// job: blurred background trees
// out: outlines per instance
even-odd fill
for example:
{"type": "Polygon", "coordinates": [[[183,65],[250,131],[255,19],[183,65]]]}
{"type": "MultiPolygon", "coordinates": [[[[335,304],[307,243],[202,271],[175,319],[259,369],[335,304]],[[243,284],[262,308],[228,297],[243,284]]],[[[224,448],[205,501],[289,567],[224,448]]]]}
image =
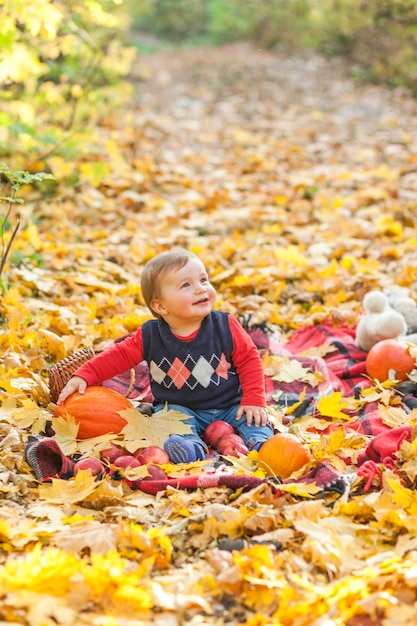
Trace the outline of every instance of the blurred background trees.
{"type": "MultiPolygon", "coordinates": [[[[140,129],[131,106],[137,89],[147,90],[145,53],[167,47],[174,53],[177,46],[217,45],[244,40],[254,43],[254,49],[262,48],[289,54],[305,49],[328,56],[342,56],[356,80],[385,84],[393,88],[407,88],[417,96],[417,2],[409,0],[66,0],[0,0],[0,203],[5,215],[0,215],[0,275],[12,243],[18,248],[10,260],[18,262],[23,253],[14,239],[18,229],[31,243],[34,253],[24,252],[31,263],[41,263],[36,223],[45,219],[45,206],[39,201],[49,197],[62,203],[70,197],[69,208],[79,201],[79,192],[88,186],[98,189],[103,183],[111,188],[116,171],[132,167],[131,144],[140,140],[140,129]]],[[[58,209],[54,205],[51,212],[54,220],[58,209]]]]}
{"type": "Polygon", "coordinates": [[[47,168],[56,176],[71,183],[78,177],[71,169],[71,159],[85,157],[91,164],[95,127],[126,105],[134,91],[128,79],[134,59],[153,47],[208,44],[215,45],[245,39],[265,48],[293,51],[307,48],[328,56],[343,55],[348,60],[357,79],[382,83],[395,87],[407,87],[417,94],[417,3],[409,0],[260,0],[63,0],[0,0],[0,161],[7,161],[9,168],[37,171],[47,168]]]}
{"type": "Polygon", "coordinates": [[[121,106],[133,89],[123,80],[129,72],[135,51],[123,41],[128,22],[117,0],[90,0],[83,2],[72,0],[0,0],[0,160],[7,160],[13,169],[37,169],[45,167],[45,160],[51,155],[62,160],[61,165],[82,152],[92,138],[92,129],[107,113],[110,107],[121,106]]]}
{"type": "Polygon", "coordinates": [[[328,56],[343,55],[354,64],[357,77],[367,81],[382,82],[392,86],[407,86],[417,93],[417,3],[413,0],[319,0],[231,0],[127,0],[127,6],[132,19],[132,30],[149,32],[175,43],[200,42],[217,44],[244,39],[254,41],[259,45],[270,48],[279,47],[289,50],[309,48],[328,56]]]}

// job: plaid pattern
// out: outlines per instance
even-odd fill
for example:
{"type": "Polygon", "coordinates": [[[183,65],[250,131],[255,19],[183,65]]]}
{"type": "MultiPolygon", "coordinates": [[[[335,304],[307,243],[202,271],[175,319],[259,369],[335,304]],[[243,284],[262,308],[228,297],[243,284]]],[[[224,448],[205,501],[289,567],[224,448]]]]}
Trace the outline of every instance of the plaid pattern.
{"type": "Polygon", "coordinates": [[[301,355],[308,350],[328,344],[335,349],[323,358],[328,372],[328,376],[334,383],[341,385],[344,395],[353,395],[358,388],[362,388],[370,383],[362,377],[366,372],[365,363],[367,352],[359,349],[355,344],[355,329],[344,327],[336,327],[329,323],[325,323],[310,327],[304,327],[297,330],[284,345],[286,353],[293,355],[301,355]]]}
{"type": "MultiPolygon", "coordinates": [[[[357,395],[361,390],[371,385],[370,381],[365,377],[366,371],[365,363],[367,352],[359,349],[355,344],[355,329],[342,326],[335,326],[329,322],[314,326],[302,327],[295,331],[286,342],[281,341],[279,333],[263,327],[248,328],[248,332],[261,353],[284,355],[296,360],[312,372],[320,374],[322,381],[314,388],[299,380],[288,383],[276,382],[266,376],[265,381],[268,403],[289,406],[299,401],[301,392],[305,394],[305,399],[302,405],[293,412],[291,418],[295,419],[299,415],[307,415],[317,411],[317,403],[319,396],[335,391],[341,392],[344,397],[357,395]],[[303,355],[327,344],[333,349],[323,357],[308,357],[303,355]]],[[[359,458],[358,466],[371,462],[395,463],[395,455],[405,437],[411,437],[410,433],[404,434],[403,429],[392,429],[382,422],[378,409],[378,404],[370,402],[357,412],[354,421],[349,422],[349,428],[371,437],[370,442],[359,458]]],[[[341,477],[337,471],[327,465],[314,475],[320,485],[330,484],[341,477]]],[[[141,370],[136,391],[142,397],[152,401],[146,371],[141,370]]],[[[404,391],[404,407],[414,408],[417,404],[417,385],[411,385],[407,383],[408,387],[404,391]]],[[[105,383],[117,389],[122,382],[122,377],[105,383]]],[[[329,430],[333,427],[329,421],[329,430]]]]}
{"type": "MultiPolygon", "coordinates": [[[[317,411],[316,407],[319,396],[334,391],[340,391],[345,397],[354,396],[372,383],[364,376],[366,353],[355,346],[355,329],[333,326],[330,322],[315,326],[300,328],[285,342],[281,341],[279,334],[262,327],[247,329],[261,353],[280,354],[297,360],[307,369],[320,374],[322,381],[314,388],[303,382],[279,383],[267,377],[265,381],[267,397],[272,405],[281,402],[288,406],[299,401],[300,393],[305,393],[304,404],[292,413],[292,418],[317,411]],[[309,357],[305,355],[326,344],[335,348],[323,357],[309,357]]],[[[313,482],[324,489],[344,494],[349,492],[351,482],[358,477],[363,477],[363,491],[369,490],[374,480],[380,480],[382,467],[395,468],[396,453],[404,439],[412,440],[412,431],[410,427],[389,428],[380,418],[377,403],[370,402],[358,412],[354,421],[349,423],[349,427],[369,436],[369,442],[359,457],[357,467],[351,467],[350,474],[343,474],[327,462],[320,463],[307,474],[299,478],[300,482],[313,482]]],[[[145,480],[135,481],[135,488],[155,494],[171,486],[178,489],[194,489],[225,485],[233,489],[252,489],[265,482],[273,485],[278,496],[280,487],[270,479],[262,479],[252,476],[237,476],[217,472],[211,473],[203,472],[197,475],[161,480],[145,480]]],[[[64,456],[54,440],[34,438],[28,443],[25,456],[39,480],[50,480],[52,476],[68,477],[72,476],[73,461],[64,456]]],[[[135,385],[130,398],[152,403],[148,368],[144,362],[135,367],[135,385]]],[[[410,410],[417,406],[417,384],[404,383],[403,396],[404,408],[410,410]]],[[[124,395],[131,383],[130,371],[103,383],[124,395]]],[[[187,384],[188,376],[184,371],[173,371],[171,377],[176,385],[187,384]]],[[[197,370],[197,375],[203,382],[213,364],[205,362],[197,370]]],[[[333,426],[329,420],[329,430],[333,426]]]]}

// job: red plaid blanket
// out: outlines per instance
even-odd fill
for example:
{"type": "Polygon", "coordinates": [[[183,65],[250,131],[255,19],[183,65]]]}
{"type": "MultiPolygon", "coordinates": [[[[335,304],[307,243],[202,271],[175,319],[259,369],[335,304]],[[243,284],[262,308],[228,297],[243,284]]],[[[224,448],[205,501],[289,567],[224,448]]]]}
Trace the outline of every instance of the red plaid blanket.
{"type": "MultiPolygon", "coordinates": [[[[365,361],[367,353],[357,348],[355,344],[355,330],[347,327],[336,327],[329,323],[314,326],[299,328],[285,343],[280,340],[279,333],[261,328],[253,328],[248,331],[261,354],[283,355],[296,360],[308,371],[319,374],[322,381],[314,388],[304,382],[296,381],[286,383],[274,381],[269,377],[265,376],[265,384],[268,403],[272,405],[279,404],[290,406],[299,401],[301,393],[306,397],[301,409],[306,415],[313,411],[320,395],[327,395],[333,391],[339,391],[345,396],[358,394],[361,389],[371,385],[365,375],[365,361]],[[329,352],[323,357],[305,355],[325,345],[329,345],[329,352]],[[280,397],[275,397],[278,390],[280,397]]],[[[376,404],[368,404],[365,409],[357,414],[357,421],[352,427],[367,435],[376,435],[385,429],[378,415],[376,404]]],[[[152,402],[147,366],[144,362],[135,368],[135,385],[130,397],[147,402],[152,402]]],[[[130,372],[105,382],[104,384],[124,394],[130,383],[130,372]]]]}
{"type": "MultiPolygon", "coordinates": [[[[299,400],[302,393],[305,399],[301,406],[291,415],[293,419],[300,415],[317,413],[317,401],[321,395],[327,395],[333,391],[340,391],[344,397],[358,396],[360,390],[372,385],[366,377],[365,361],[367,353],[355,346],[355,329],[344,326],[335,326],[330,322],[314,326],[300,327],[286,341],[282,341],[278,331],[262,327],[249,328],[248,332],[262,354],[282,355],[298,361],[309,371],[319,373],[323,381],[313,388],[301,380],[287,383],[277,382],[266,376],[265,383],[268,403],[272,405],[280,404],[290,406],[299,400]],[[326,345],[329,350],[324,350],[325,356],[305,356],[326,345]]],[[[410,429],[392,429],[383,422],[379,414],[377,402],[364,404],[362,409],[358,410],[353,421],[349,422],[348,427],[370,437],[369,445],[359,458],[359,466],[369,462],[386,462],[393,459],[403,439],[411,437],[410,429]]],[[[131,397],[140,399],[146,402],[152,402],[146,363],[136,366],[136,382],[131,397]]],[[[127,374],[106,382],[105,384],[123,393],[127,390],[131,377],[127,374]]],[[[320,482],[328,483],[339,476],[325,463],[316,474],[316,479],[320,475],[320,482]]],[[[329,430],[333,425],[329,421],[329,430]]]]}
{"type": "MultiPolygon", "coordinates": [[[[328,395],[334,391],[341,392],[344,397],[353,396],[357,397],[362,389],[372,384],[366,377],[365,361],[367,353],[357,348],[355,344],[355,329],[329,323],[299,328],[285,341],[281,340],[279,332],[262,327],[247,329],[261,354],[281,355],[299,361],[308,371],[319,373],[321,382],[314,387],[298,380],[284,383],[275,381],[270,377],[265,377],[268,404],[290,406],[299,401],[302,393],[304,400],[302,405],[293,411],[288,419],[295,419],[300,415],[317,414],[317,403],[321,395],[328,395]],[[310,356],[316,350],[325,356],[310,356]]],[[[369,436],[369,443],[361,453],[356,466],[356,474],[365,478],[364,490],[369,489],[375,476],[380,476],[382,466],[395,467],[395,455],[404,439],[411,440],[412,433],[410,427],[391,428],[384,423],[379,415],[377,403],[370,402],[365,404],[348,423],[347,427],[369,436]]],[[[231,476],[215,474],[209,477],[156,481],[148,480],[137,487],[153,494],[170,486],[188,489],[222,484],[234,488],[241,487],[252,488],[268,479],[256,479],[252,476],[231,476]]],[[[68,463],[49,441],[35,441],[35,447],[29,447],[26,456],[33,461],[35,472],[43,480],[47,479],[44,474],[57,469],[56,475],[65,475],[68,463]]],[[[344,475],[329,463],[325,462],[320,464],[299,480],[303,482],[314,482],[325,490],[330,489],[342,493],[349,489],[349,484],[352,474],[344,475]]],[[[141,362],[135,369],[135,383],[130,398],[147,402],[152,402],[147,365],[141,362]]],[[[125,395],[131,383],[131,372],[106,381],[105,385],[125,395]]],[[[404,409],[417,407],[417,385],[411,385],[408,395],[404,394],[404,409]]],[[[329,431],[333,425],[329,419],[329,431]]]]}

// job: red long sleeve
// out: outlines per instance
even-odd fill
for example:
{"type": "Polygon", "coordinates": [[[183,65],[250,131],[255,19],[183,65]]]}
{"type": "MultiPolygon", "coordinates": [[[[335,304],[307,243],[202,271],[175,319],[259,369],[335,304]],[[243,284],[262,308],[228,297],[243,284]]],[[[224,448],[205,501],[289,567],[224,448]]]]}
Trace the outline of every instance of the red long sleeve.
{"type": "Polygon", "coordinates": [[[255,406],[266,407],[265,387],[263,366],[259,351],[248,334],[243,328],[236,318],[229,316],[231,330],[234,343],[234,349],[232,353],[232,359],[237,371],[243,392],[243,396],[240,404],[244,406],[255,406]]]}
{"type": "MultiPolygon", "coordinates": [[[[234,346],[231,356],[237,372],[243,393],[240,404],[244,406],[266,406],[263,365],[258,350],[253,342],[236,318],[229,316],[230,324],[234,346]]],[[[127,371],[143,361],[143,353],[142,332],[140,328],[122,341],[113,345],[95,357],[93,362],[89,361],[79,368],[73,373],[87,381],[88,385],[95,385],[127,371]]]]}
{"type": "Polygon", "coordinates": [[[89,361],[75,371],[74,374],[81,377],[87,381],[88,385],[95,385],[127,371],[134,367],[143,361],[143,355],[142,332],[140,327],[133,333],[120,342],[115,343],[110,347],[106,349],[95,357],[93,362],[89,361]]]}

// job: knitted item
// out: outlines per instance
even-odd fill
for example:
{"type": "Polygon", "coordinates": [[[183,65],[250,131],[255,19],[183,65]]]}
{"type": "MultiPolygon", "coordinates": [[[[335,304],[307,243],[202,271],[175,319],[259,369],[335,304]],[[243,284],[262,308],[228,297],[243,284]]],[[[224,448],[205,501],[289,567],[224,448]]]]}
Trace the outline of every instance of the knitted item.
{"type": "Polygon", "coordinates": [[[252,476],[239,475],[219,474],[200,474],[192,475],[176,478],[168,478],[164,480],[154,480],[144,479],[135,481],[135,488],[153,495],[168,488],[192,490],[193,489],[217,487],[224,486],[234,490],[242,489],[243,490],[249,490],[257,487],[262,484],[269,483],[275,489],[275,485],[271,480],[252,476]]]}
{"type": "Polygon", "coordinates": [[[171,462],[175,464],[180,463],[191,463],[200,460],[204,460],[205,456],[202,446],[191,440],[178,435],[172,435],[164,442],[164,449],[168,454],[171,462]]]}
{"type": "Polygon", "coordinates": [[[371,488],[375,478],[378,480],[380,485],[382,482],[382,471],[380,467],[372,460],[368,460],[361,465],[358,470],[357,475],[365,480],[363,488],[364,493],[368,492],[371,488]]]}
{"type": "MultiPolygon", "coordinates": [[[[149,367],[151,378],[151,387],[156,403],[168,403],[182,405],[194,410],[212,409],[214,396],[217,409],[224,409],[239,403],[242,396],[242,391],[236,369],[239,364],[234,362],[231,356],[234,346],[229,314],[221,311],[213,311],[202,320],[198,334],[186,342],[174,336],[166,322],[162,320],[149,320],[142,325],[143,356],[149,367]]],[[[260,355],[252,341],[251,346],[257,359],[260,355]]],[[[250,341],[247,333],[241,330],[245,335],[245,340],[250,341]]]]}
{"type": "Polygon", "coordinates": [[[73,475],[73,470],[75,463],[68,457],[64,455],[56,441],[48,438],[39,438],[35,436],[30,436],[28,443],[25,449],[25,459],[34,471],[36,478],[43,482],[49,481],[53,478],[70,479],[73,475]]]}
{"type": "Polygon", "coordinates": [[[400,448],[403,440],[411,441],[413,428],[410,426],[400,426],[379,434],[371,439],[364,451],[358,456],[358,467],[370,460],[376,463],[382,463],[390,466],[395,463],[396,458],[396,454],[400,448]]]}
{"type": "Polygon", "coordinates": [[[334,492],[344,495],[349,494],[351,486],[357,477],[357,473],[345,474],[338,470],[327,461],[323,461],[299,479],[299,482],[304,483],[313,483],[322,488],[323,491],[334,492]]]}

